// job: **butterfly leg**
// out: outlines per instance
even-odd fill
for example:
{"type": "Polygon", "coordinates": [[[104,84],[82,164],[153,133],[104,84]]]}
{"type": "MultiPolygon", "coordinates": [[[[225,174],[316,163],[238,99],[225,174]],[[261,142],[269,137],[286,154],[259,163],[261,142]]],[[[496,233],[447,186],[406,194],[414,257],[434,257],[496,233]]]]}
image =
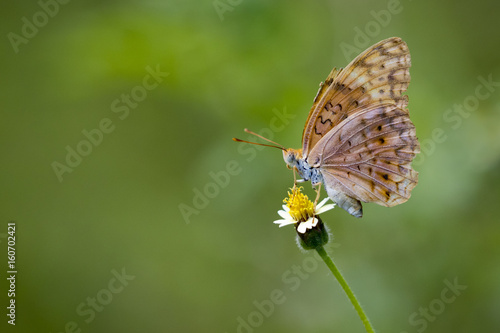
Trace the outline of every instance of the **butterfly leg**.
{"type": "Polygon", "coordinates": [[[297,183],[301,183],[306,181],[303,179],[297,179],[296,174],[296,168],[293,169],[294,181],[294,187],[295,185],[296,187],[297,183]]]}
{"type": "Polygon", "coordinates": [[[317,204],[320,197],[321,189],[321,184],[323,183],[319,183],[316,189],[317,194],[316,197],[315,201],[314,202],[314,206],[315,208],[317,204]]]}

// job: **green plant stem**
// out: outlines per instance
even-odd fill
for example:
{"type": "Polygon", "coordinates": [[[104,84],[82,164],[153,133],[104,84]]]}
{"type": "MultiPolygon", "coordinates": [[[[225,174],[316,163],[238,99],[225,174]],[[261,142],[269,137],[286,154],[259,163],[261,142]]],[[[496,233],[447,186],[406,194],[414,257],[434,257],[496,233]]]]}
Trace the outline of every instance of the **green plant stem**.
{"type": "Polygon", "coordinates": [[[343,289],[349,299],[356,310],[364,325],[367,332],[370,333],[374,333],[374,330],[369,320],[355,296],[354,294],[332,260],[323,247],[324,246],[319,246],[316,250],[331,271],[343,289]]]}

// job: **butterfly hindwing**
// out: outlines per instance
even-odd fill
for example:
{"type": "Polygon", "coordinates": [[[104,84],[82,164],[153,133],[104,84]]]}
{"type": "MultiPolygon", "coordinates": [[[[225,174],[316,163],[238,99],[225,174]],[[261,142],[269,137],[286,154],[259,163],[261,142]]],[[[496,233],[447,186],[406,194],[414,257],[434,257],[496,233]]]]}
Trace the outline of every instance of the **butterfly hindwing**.
{"type": "Polygon", "coordinates": [[[418,182],[418,173],[411,168],[411,162],[415,155],[421,150],[415,134],[415,128],[409,117],[409,113],[392,104],[385,105],[371,107],[358,110],[325,136],[313,149],[308,159],[312,166],[319,167],[324,179],[325,187],[331,186],[351,197],[364,202],[371,202],[390,207],[404,202],[409,199],[411,191],[418,182]]]}

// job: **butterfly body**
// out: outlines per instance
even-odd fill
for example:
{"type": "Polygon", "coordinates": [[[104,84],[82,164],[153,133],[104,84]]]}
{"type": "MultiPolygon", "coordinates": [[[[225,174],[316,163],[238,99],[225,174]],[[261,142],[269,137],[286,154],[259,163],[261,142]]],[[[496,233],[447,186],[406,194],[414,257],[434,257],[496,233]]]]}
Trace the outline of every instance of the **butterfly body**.
{"type": "MultiPolygon", "coordinates": [[[[288,149],[283,152],[285,162],[291,168],[295,168],[304,181],[311,181],[312,185],[316,186],[325,182],[319,165],[315,166],[310,166],[307,160],[301,157],[301,150],[292,149],[288,149]]],[[[362,206],[359,201],[346,195],[331,183],[326,189],[328,194],[331,199],[350,214],[356,217],[362,217],[362,206]]]]}
{"type": "Polygon", "coordinates": [[[304,180],[311,180],[313,185],[324,184],[329,197],[342,208],[355,217],[362,217],[362,202],[372,202],[389,207],[405,202],[409,199],[411,191],[418,183],[418,173],[411,168],[411,161],[420,150],[414,127],[407,110],[408,98],[404,93],[410,81],[409,70],[411,63],[407,45],[400,38],[394,37],[380,42],[363,52],[344,69],[333,69],[325,81],[321,84],[306,122],[302,139],[303,149],[287,149],[283,151],[284,160],[289,167],[296,169],[304,180]]]}

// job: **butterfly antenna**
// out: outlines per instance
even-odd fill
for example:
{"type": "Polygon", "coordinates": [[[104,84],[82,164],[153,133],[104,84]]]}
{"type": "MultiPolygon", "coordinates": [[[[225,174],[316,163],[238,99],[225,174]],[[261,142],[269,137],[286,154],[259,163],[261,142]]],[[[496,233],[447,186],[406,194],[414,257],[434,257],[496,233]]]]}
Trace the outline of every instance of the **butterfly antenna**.
{"type": "Polygon", "coordinates": [[[285,147],[277,143],[258,134],[245,128],[244,131],[248,133],[256,136],[264,140],[274,144],[274,145],[265,144],[253,142],[248,141],[239,139],[237,138],[233,138],[233,140],[237,142],[241,142],[258,145],[262,146],[271,147],[277,148],[285,151],[286,149],[285,147]]]}
{"type": "Polygon", "coordinates": [[[280,146],[264,144],[260,143],[252,142],[244,140],[242,140],[237,138],[233,138],[232,137],[233,141],[247,143],[257,145],[276,148],[283,150],[287,150],[286,149],[280,146]]]}
{"type": "Polygon", "coordinates": [[[256,136],[264,140],[272,143],[280,147],[284,150],[286,150],[286,148],[279,144],[258,134],[246,128],[243,130],[248,133],[256,136]]]}

